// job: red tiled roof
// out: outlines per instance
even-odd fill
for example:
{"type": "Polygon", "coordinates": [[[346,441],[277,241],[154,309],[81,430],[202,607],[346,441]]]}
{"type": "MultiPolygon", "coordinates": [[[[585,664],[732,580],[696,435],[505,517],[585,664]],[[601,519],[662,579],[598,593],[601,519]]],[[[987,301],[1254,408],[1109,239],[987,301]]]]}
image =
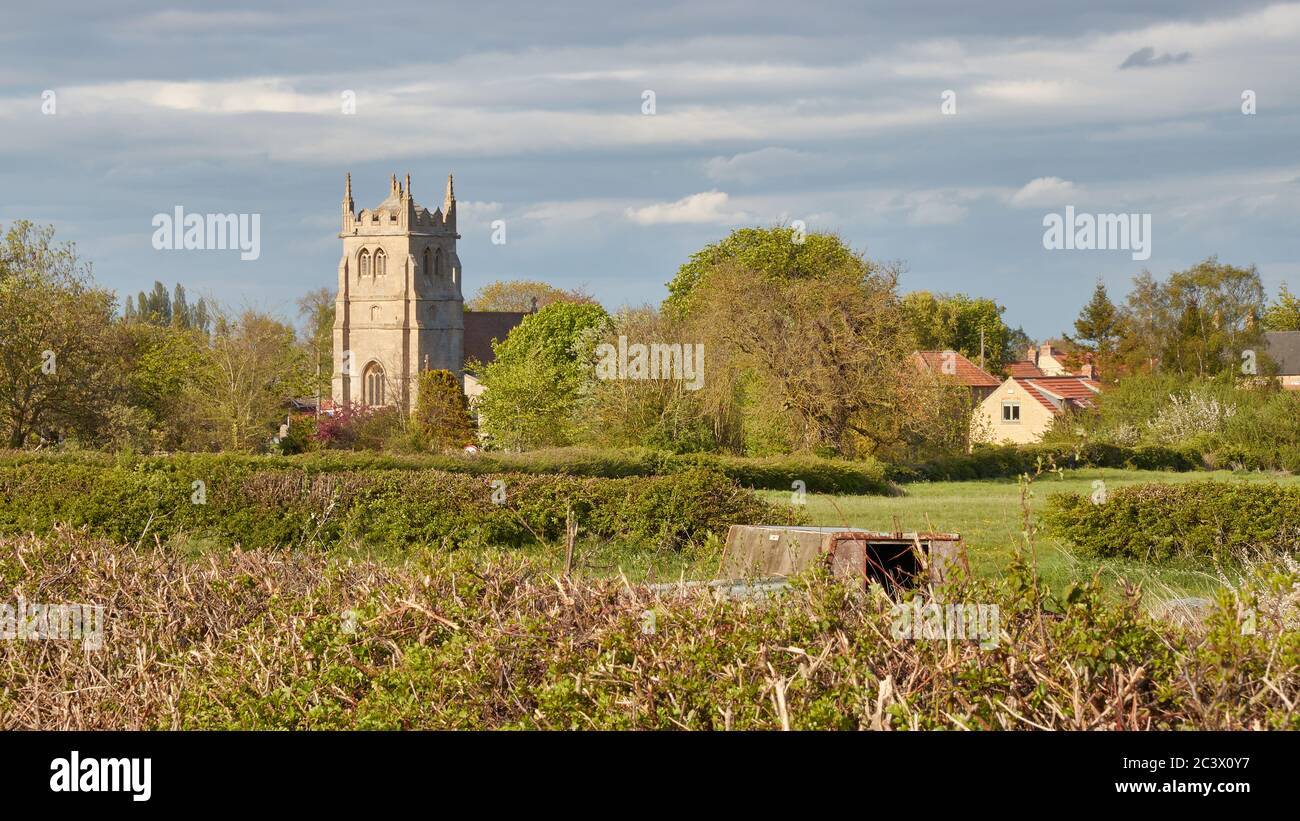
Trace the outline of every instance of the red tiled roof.
{"type": "Polygon", "coordinates": [[[1040,376],[1036,377],[1014,377],[1017,384],[1055,414],[1060,413],[1065,407],[1076,408],[1087,408],[1093,406],[1095,398],[1101,391],[1101,384],[1095,380],[1079,376],[1040,376]]]}
{"type": "Polygon", "coordinates": [[[1040,377],[1045,376],[1044,372],[1040,369],[1032,362],[1028,360],[1023,360],[1008,364],[1006,370],[1009,376],[1016,377],[1040,377]]]}
{"type": "Polygon", "coordinates": [[[956,352],[934,351],[918,351],[913,354],[918,360],[918,367],[923,367],[938,373],[943,373],[944,356],[949,353],[954,356],[955,372],[952,376],[961,384],[971,387],[987,387],[994,388],[1001,384],[999,380],[987,373],[961,354],[956,352]]]}

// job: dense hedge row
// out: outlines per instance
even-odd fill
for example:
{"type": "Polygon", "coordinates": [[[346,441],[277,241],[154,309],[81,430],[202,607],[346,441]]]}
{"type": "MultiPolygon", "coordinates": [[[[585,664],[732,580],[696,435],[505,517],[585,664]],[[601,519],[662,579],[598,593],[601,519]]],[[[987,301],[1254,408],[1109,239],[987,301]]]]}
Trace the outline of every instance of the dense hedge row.
{"type": "Polygon", "coordinates": [[[1181,484],[1148,484],[1125,486],[1111,491],[1101,504],[1093,504],[1091,497],[1078,494],[1055,494],[1050,496],[1043,516],[1049,532],[1064,538],[1088,554],[1156,561],[1179,558],[1231,560],[1259,550],[1300,551],[1300,488],[1267,483],[1250,484],[1207,481],[1181,484]]]}
{"type": "Polygon", "coordinates": [[[720,472],[744,486],[757,489],[790,490],[795,480],[804,482],[806,491],[854,494],[877,494],[888,492],[884,466],[873,460],[852,461],[803,456],[753,458],[706,454],[673,454],[644,449],[606,450],[582,448],[564,448],[515,453],[494,452],[475,455],[399,455],[346,451],[326,451],[287,457],[232,454],[177,454],[169,456],[116,457],[111,454],[89,451],[43,454],[18,451],[0,451],[0,465],[37,461],[95,465],[136,464],[165,470],[176,464],[197,465],[190,472],[208,464],[271,467],[294,466],[313,473],[376,470],[436,470],[482,476],[503,473],[614,478],[676,474],[705,468],[720,472]]]}
{"type": "Polygon", "coordinates": [[[0,729],[783,729],[1300,729],[1300,632],[1293,629],[1295,575],[1241,593],[1240,604],[1223,591],[1199,630],[1149,619],[1139,599],[1104,595],[1096,579],[1055,600],[1023,564],[1013,564],[1004,577],[948,587],[944,602],[996,605],[996,645],[960,640],[914,640],[895,633],[896,615],[885,596],[864,596],[818,572],[799,580],[791,593],[763,600],[719,600],[710,591],[658,592],[615,579],[557,579],[547,564],[521,556],[435,551],[398,565],[278,551],[216,552],[195,563],[172,551],[103,542],[71,532],[44,539],[0,536],[0,587],[30,601],[107,603],[102,649],[92,651],[73,641],[0,641],[0,729]],[[1258,613],[1250,631],[1242,630],[1241,606],[1258,613]]]}
{"type": "Polygon", "coordinates": [[[0,533],[46,532],[57,523],[88,526],[93,534],[128,543],[185,533],[253,548],[355,543],[374,547],[400,548],[413,544],[476,544],[515,545],[562,536],[569,509],[586,533],[676,547],[711,533],[723,535],[729,524],[789,520],[790,511],[776,509],[716,471],[700,469],[656,477],[603,478],[501,474],[491,477],[432,470],[309,471],[287,465],[273,470],[238,459],[193,457],[117,465],[80,464],[62,461],[0,465],[0,533]]]}
{"type": "Polygon", "coordinates": [[[1034,470],[1039,459],[1063,468],[1120,468],[1154,470],[1187,471],[1201,469],[1203,464],[1199,453],[1193,449],[1178,449],[1155,446],[1131,448],[1099,443],[1077,445],[977,446],[972,453],[941,457],[919,464],[889,467],[887,478],[899,482],[922,481],[959,481],[1013,477],[1034,470]]]}

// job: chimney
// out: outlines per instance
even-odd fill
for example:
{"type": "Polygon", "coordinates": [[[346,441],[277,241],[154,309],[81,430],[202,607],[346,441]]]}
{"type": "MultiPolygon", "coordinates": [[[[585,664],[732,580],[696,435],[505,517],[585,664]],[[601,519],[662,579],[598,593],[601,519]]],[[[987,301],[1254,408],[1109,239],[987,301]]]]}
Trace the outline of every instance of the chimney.
{"type": "Polygon", "coordinates": [[[1037,364],[1037,349],[1032,345],[1028,347],[1026,358],[1031,364],[1037,364]]]}
{"type": "Polygon", "coordinates": [[[1041,356],[1045,356],[1053,359],[1054,352],[1051,343],[1044,343],[1041,348],[1040,353],[1041,356]]]}
{"type": "Polygon", "coordinates": [[[1085,362],[1080,370],[1079,375],[1088,379],[1097,380],[1097,374],[1094,357],[1092,353],[1085,354],[1085,362]]]}

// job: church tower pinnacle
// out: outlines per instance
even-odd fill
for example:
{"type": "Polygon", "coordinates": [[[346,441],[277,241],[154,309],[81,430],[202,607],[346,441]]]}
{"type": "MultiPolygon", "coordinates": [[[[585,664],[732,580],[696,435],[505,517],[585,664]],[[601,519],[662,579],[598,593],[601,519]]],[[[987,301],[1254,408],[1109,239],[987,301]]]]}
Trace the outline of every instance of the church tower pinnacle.
{"type": "Polygon", "coordinates": [[[444,201],[443,210],[446,225],[454,231],[456,223],[456,201],[454,193],[453,175],[449,173],[448,177],[444,201]]]}
{"type": "Polygon", "coordinates": [[[352,194],[350,173],[347,173],[345,179],[345,191],[342,203],[343,230],[347,231],[351,229],[351,223],[355,217],[355,208],[352,194]]]}

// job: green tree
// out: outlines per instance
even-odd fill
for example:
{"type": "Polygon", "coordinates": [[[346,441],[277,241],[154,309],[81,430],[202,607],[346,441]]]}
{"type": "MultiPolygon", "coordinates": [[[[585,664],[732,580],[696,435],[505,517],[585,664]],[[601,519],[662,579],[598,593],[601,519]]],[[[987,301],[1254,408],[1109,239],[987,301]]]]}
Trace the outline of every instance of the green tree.
{"type": "Polygon", "coordinates": [[[458,448],[475,442],[475,427],[460,380],[448,370],[429,370],[419,373],[417,401],[412,420],[423,447],[436,450],[446,450],[458,448]]]}
{"type": "Polygon", "coordinates": [[[676,320],[691,314],[694,291],[715,271],[726,266],[738,266],[758,277],[780,280],[820,277],[831,271],[855,268],[865,273],[866,265],[862,258],[833,234],[813,233],[800,238],[788,227],[748,228],[735,230],[720,242],[709,245],[692,255],[667,285],[669,296],[664,303],[664,311],[676,320]]]}
{"type": "Polygon", "coordinates": [[[218,432],[222,446],[234,450],[256,449],[266,444],[282,418],[284,399],[302,394],[311,388],[314,372],[296,340],[293,328],[269,316],[247,309],[237,317],[217,316],[206,357],[208,364],[197,373],[195,398],[209,425],[218,432]]]}
{"type": "MultiPolygon", "coordinates": [[[[714,423],[718,415],[706,402],[714,394],[688,388],[682,379],[598,379],[583,394],[581,412],[583,441],[606,447],[639,446],[674,452],[714,451],[721,443],[719,434],[729,425],[714,423]]],[[[620,336],[630,341],[680,341],[695,338],[684,323],[675,322],[653,306],[622,309],[613,317],[609,328],[600,341],[617,348],[620,336]]]]}
{"type": "Polygon", "coordinates": [[[481,380],[485,390],[477,404],[481,427],[493,443],[514,450],[571,444],[578,428],[577,409],[582,387],[593,378],[592,354],[598,336],[607,326],[609,315],[598,305],[557,302],[527,317],[501,342],[493,345],[495,360],[482,369],[481,380]]]}
{"type": "Polygon", "coordinates": [[[1157,368],[1167,335],[1171,330],[1174,321],[1170,309],[1168,296],[1161,284],[1153,276],[1149,270],[1144,270],[1134,278],[1132,287],[1126,298],[1122,314],[1122,325],[1123,333],[1119,342],[1119,356],[1128,371],[1138,373],[1149,373],[1157,368]]]}
{"type": "Polygon", "coordinates": [[[1288,290],[1287,286],[1284,282],[1280,288],[1277,299],[1268,305],[1261,320],[1265,331],[1300,331],[1300,300],[1288,290]]]}
{"type": "Polygon", "coordinates": [[[55,244],[53,227],[38,228],[26,220],[11,224],[0,247],[0,428],[9,447],[23,447],[31,438],[58,439],[71,434],[94,440],[102,428],[106,399],[116,394],[118,370],[112,327],[115,305],[112,293],[93,286],[89,264],[81,261],[71,243],[55,244]]]}
{"type": "Polygon", "coordinates": [[[178,282],[174,289],[170,307],[171,318],[170,323],[174,326],[182,329],[191,327],[192,309],[189,307],[184,287],[178,282]]]}
{"type": "Polygon", "coordinates": [[[1115,353],[1121,333],[1121,319],[1119,311],[1109,298],[1105,285],[1099,280],[1096,285],[1090,301],[1081,311],[1074,323],[1077,340],[1083,341],[1088,349],[1103,356],[1109,356],[1115,353]]]}
{"type": "Polygon", "coordinates": [[[1264,290],[1255,266],[1244,268],[1218,262],[1213,256],[1186,270],[1172,273],[1166,282],[1157,282],[1147,270],[1136,277],[1122,313],[1123,333],[1119,346],[1120,355],[1129,369],[1149,371],[1157,368],[1186,377],[1205,377],[1236,370],[1242,350],[1257,349],[1262,345],[1261,317],[1264,313],[1264,290]]]}
{"type": "Polygon", "coordinates": [[[305,321],[302,330],[302,347],[313,368],[312,395],[323,398],[330,395],[333,365],[333,330],[336,308],[335,295],[329,288],[320,288],[306,294],[297,301],[300,317],[305,321]]]}
{"type": "Polygon", "coordinates": [[[170,450],[205,449],[217,441],[197,410],[206,404],[198,389],[203,373],[211,366],[207,337],[196,329],[186,329],[142,323],[124,323],[120,331],[122,346],[128,362],[125,403],[143,414],[138,420],[148,431],[152,444],[170,450]]]}
{"type": "Polygon", "coordinates": [[[692,294],[693,335],[704,343],[706,368],[702,392],[719,410],[718,427],[726,427],[728,403],[737,395],[746,449],[753,453],[759,447],[851,457],[901,443],[915,418],[913,413],[929,400],[913,390],[918,384],[918,371],[908,358],[915,346],[896,291],[896,272],[855,256],[852,261],[811,276],[787,278],[760,275],[736,262],[712,269],[692,294]]]}
{"type": "Polygon", "coordinates": [[[501,280],[484,285],[464,307],[470,311],[495,311],[528,312],[535,307],[539,310],[555,302],[570,302],[584,304],[595,304],[596,300],[581,289],[563,290],[540,281],[528,280],[501,280]]]}
{"type": "Polygon", "coordinates": [[[983,360],[987,368],[997,370],[1006,359],[1010,349],[1010,330],[1002,319],[1003,308],[990,299],[971,297],[965,294],[936,294],[926,291],[917,291],[906,294],[902,301],[903,312],[916,340],[917,348],[924,350],[955,350],[975,362],[983,360]]]}

